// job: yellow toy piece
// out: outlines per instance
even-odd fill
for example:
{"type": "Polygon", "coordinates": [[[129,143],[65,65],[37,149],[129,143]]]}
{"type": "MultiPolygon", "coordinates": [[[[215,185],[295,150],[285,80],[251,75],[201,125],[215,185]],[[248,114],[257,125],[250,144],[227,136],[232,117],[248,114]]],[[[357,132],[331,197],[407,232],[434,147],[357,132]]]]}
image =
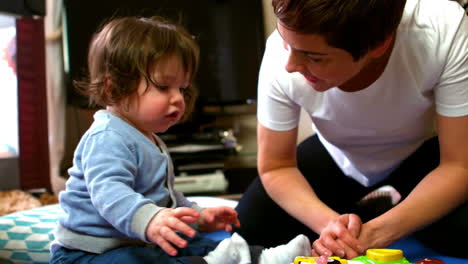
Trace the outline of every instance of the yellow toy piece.
{"type": "Polygon", "coordinates": [[[366,256],[370,259],[374,260],[378,262],[388,262],[395,261],[399,260],[403,258],[403,251],[398,249],[368,249],[366,252],[366,256]]]}
{"type": "MultiPolygon", "coordinates": [[[[403,255],[403,251],[398,249],[368,249],[365,256],[359,256],[350,260],[344,259],[335,256],[331,257],[328,257],[328,263],[333,264],[412,264],[403,255]]],[[[320,257],[313,257],[299,256],[294,259],[294,264],[301,264],[316,263],[316,260],[320,257]]]]}
{"type": "Polygon", "coordinates": [[[407,260],[404,256],[402,250],[396,249],[368,249],[365,256],[359,256],[351,260],[354,261],[358,261],[364,264],[413,264],[407,260]]]}
{"type": "MultiPolygon", "coordinates": [[[[311,257],[303,256],[299,256],[295,258],[294,263],[295,264],[315,263],[316,263],[316,259],[318,259],[318,257],[311,257]]],[[[334,257],[329,257],[329,259],[333,259],[338,261],[341,264],[348,264],[348,262],[346,259],[342,259],[338,257],[332,256],[334,257]]]]}

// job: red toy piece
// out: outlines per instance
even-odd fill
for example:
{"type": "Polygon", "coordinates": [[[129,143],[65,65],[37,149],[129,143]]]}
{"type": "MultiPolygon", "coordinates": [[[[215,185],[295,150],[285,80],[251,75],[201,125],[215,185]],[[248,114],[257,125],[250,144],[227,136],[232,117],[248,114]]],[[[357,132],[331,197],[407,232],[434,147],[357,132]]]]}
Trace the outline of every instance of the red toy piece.
{"type": "Polygon", "coordinates": [[[416,262],[416,264],[445,264],[444,261],[437,259],[427,258],[423,258],[425,259],[422,259],[416,262]]]}

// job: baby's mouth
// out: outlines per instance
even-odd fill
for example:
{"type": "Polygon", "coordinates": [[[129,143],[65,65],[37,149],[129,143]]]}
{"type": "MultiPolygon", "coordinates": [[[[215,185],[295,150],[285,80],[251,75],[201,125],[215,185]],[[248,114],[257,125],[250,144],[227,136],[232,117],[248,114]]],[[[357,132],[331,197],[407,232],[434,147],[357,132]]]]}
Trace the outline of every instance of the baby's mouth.
{"type": "Polygon", "coordinates": [[[175,121],[178,120],[179,116],[179,112],[175,111],[177,112],[173,112],[167,115],[166,118],[171,121],[175,121]]]}

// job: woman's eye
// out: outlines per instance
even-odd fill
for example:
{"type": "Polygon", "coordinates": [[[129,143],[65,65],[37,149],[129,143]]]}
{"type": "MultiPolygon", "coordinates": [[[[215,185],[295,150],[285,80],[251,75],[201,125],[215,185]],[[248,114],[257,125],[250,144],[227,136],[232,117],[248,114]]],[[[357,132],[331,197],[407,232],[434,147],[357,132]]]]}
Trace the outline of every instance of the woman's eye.
{"type": "Polygon", "coordinates": [[[308,57],[309,60],[313,62],[318,63],[323,61],[323,59],[321,58],[308,57]]]}

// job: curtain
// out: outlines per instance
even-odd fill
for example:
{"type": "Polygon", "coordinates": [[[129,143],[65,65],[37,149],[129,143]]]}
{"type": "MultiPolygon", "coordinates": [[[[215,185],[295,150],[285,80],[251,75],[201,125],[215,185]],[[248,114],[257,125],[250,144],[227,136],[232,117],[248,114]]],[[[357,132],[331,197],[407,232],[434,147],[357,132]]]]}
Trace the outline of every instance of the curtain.
{"type": "Polygon", "coordinates": [[[29,189],[44,188],[50,191],[49,151],[47,139],[48,135],[47,114],[45,68],[45,57],[44,22],[42,18],[24,17],[16,21],[17,29],[17,65],[18,87],[19,139],[19,147],[20,187],[23,189],[29,189]]]}
{"type": "Polygon", "coordinates": [[[60,0],[47,0],[46,4],[47,12],[45,19],[46,53],[47,76],[47,98],[49,138],[50,160],[50,173],[53,192],[57,192],[63,189],[64,182],[64,178],[60,177],[60,163],[64,154],[65,144],[65,118],[66,92],[64,80],[64,66],[62,44],[62,12],[63,2],[60,0]]]}

